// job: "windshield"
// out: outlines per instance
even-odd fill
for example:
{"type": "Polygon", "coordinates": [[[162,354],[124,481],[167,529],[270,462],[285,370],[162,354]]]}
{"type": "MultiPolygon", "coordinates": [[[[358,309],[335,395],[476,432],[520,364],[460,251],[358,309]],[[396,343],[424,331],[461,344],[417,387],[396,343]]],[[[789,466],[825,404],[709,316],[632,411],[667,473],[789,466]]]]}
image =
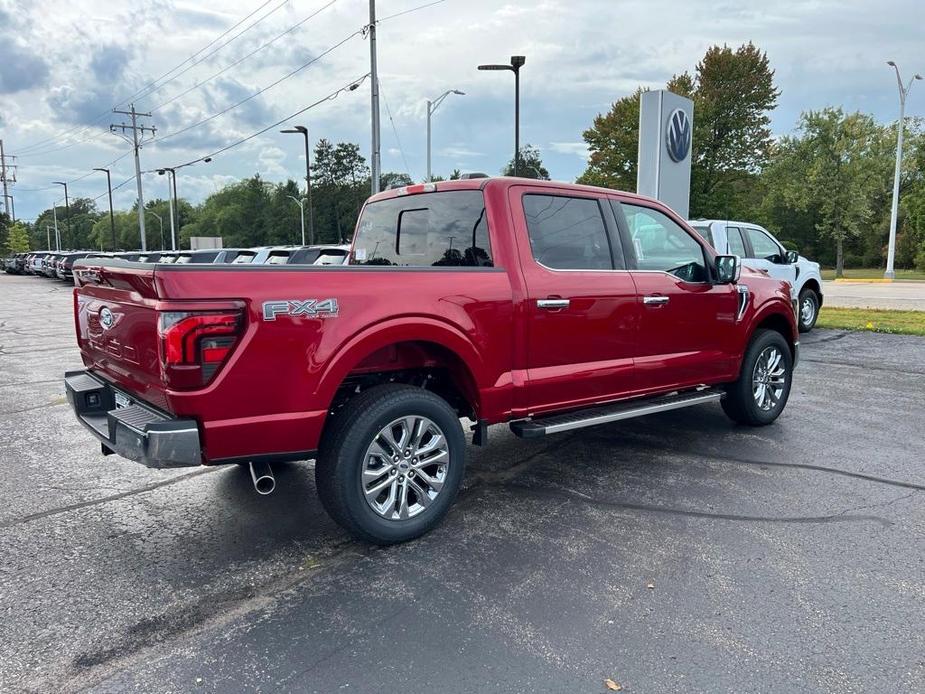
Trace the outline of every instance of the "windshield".
{"type": "Polygon", "coordinates": [[[455,266],[464,267],[493,265],[489,241],[488,226],[482,192],[477,190],[465,190],[428,193],[392,198],[368,204],[365,208],[359,221],[350,263],[362,265],[389,265],[417,267],[432,266],[455,266]]]}

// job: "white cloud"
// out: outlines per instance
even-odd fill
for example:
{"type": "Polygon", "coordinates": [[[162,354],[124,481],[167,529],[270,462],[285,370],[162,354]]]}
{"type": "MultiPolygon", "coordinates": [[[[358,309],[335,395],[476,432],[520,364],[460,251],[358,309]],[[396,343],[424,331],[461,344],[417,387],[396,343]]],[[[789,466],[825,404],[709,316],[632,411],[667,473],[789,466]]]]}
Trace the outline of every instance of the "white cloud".
{"type": "Polygon", "coordinates": [[[583,161],[587,161],[589,153],[588,145],[584,142],[550,142],[549,146],[553,151],[564,154],[571,154],[577,156],[583,161]]]}
{"type": "MultiPolygon", "coordinates": [[[[527,56],[521,75],[521,142],[545,145],[544,161],[554,179],[572,180],[585,168],[581,134],[597,115],[639,85],[660,86],[676,72],[693,69],[709,45],[754,42],[768,53],[782,97],[772,117],[775,133],[789,132],[802,110],[831,104],[872,112],[881,120],[896,118],[895,80],[883,60],[894,58],[907,72],[923,71],[920,26],[907,18],[920,15],[920,0],[892,0],[879,4],[825,0],[738,0],[504,0],[468,0],[443,3],[382,22],[378,34],[380,78],[409,168],[423,172],[426,151],[424,101],[453,88],[467,93],[447,98],[433,119],[433,172],[444,175],[467,164],[495,173],[510,159],[513,148],[513,81],[510,72],[477,72],[478,62],[505,62],[513,53],[527,56]]],[[[287,4],[234,39],[247,22],[192,61],[182,64],[248,13],[238,0],[212,0],[208,3],[130,0],[117,6],[103,0],[38,0],[26,4],[0,0],[0,40],[5,26],[19,47],[50,66],[47,78],[20,89],[21,75],[15,75],[17,91],[0,99],[0,119],[7,153],[21,154],[16,209],[26,219],[46,208],[57,191],[44,191],[52,180],[72,180],[126,152],[124,144],[108,132],[111,106],[132,96],[162,136],[207,118],[322,53],[366,23],[367,0],[340,0],[262,51],[257,49],[322,6],[320,0],[287,4]],[[224,68],[230,69],[201,88],[196,86],[224,68]],[[41,147],[24,148],[46,138],[55,138],[41,147]]],[[[316,63],[230,113],[142,150],[142,168],[174,165],[210,153],[320,99],[369,70],[368,42],[356,35],[316,63]]],[[[217,181],[259,174],[277,180],[302,176],[301,142],[274,130],[216,157],[207,174],[189,173],[209,183],[184,182],[183,195],[198,201],[217,181]]],[[[369,82],[358,90],[324,102],[291,122],[309,126],[313,146],[319,138],[357,142],[369,157],[369,82]]],[[[383,170],[403,171],[405,165],[383,103],[382,118],[383,170]]],[[[95,174],[72,183],[71,195],[96,197],[106,184],[95,174]]],[[[906,106],[909,115],[925,115],[925,89],[912,91],[906,106]]],[[[421,0],[390,0],[379,9],[381,17],[415,7],[421,0]]],[[[130,156],[113,165],[114,184],[134,173],[130,156]]],[[[131,204],[133,184],[117,191],[117,204],[131,204]]],[[[144,187],[160,193],[157,176],[144,187]]]]}

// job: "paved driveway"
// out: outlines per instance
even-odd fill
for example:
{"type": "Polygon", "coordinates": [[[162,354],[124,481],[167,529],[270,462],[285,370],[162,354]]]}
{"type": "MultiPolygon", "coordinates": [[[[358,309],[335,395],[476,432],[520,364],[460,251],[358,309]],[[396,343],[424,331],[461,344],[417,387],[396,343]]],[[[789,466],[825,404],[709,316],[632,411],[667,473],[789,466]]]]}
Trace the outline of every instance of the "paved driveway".
{"type": "Polygon", "coordinates": [[[828,306],[925,311],[925,281],[882,283],[864,283],[823,281],[824,305],[828,306]]]}
{"type": "Polygon", "coordinates": [[[804,357],[788,409],[776,425],[761,430],[733,426],[714,405],[528,442],[517,440],[503,427],[492,427],[489,448],[471,448],[466,488],[441,528],[417,542],[380,550],[347,538],[320,510],[309,464],[279,466],[277,493],[258,498],[242,468],[159,473],[113,457],[104,458],[63,402],[60,373],[78,364],[66,286],[37,278],[0,276],[0,641],[0,691],[317,692],[604,692],[604,678],[614,678],[628,692],[920,692],[925,690],[925,465],[925,338],[816,331],[804,337],[804,357]]]}

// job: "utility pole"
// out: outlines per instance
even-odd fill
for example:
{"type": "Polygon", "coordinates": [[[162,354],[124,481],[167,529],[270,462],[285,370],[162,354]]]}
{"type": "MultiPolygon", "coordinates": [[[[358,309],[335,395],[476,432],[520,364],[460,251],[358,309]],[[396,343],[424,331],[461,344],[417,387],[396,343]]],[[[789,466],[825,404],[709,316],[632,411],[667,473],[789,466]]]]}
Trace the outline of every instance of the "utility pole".
{"type": "Polygon", "coordinates": [[[375,0],[369,0],[369,25],[371,90],[372,153],[371,158],[371,190],[373,195],[379,192],[381,167],[380,152],[380,129],[379,88],[377,66],[376,33],[376,15],[375,0]]]}
{"type": "Polygon", "coordinates": [[[156,133],[156,127],[141,126],[137,125],[137,117],[151,117],[151,113],[140,113],[136,111],[132,102],[129,111],[113,109],[114,113],[131,116],[131,125],[124,124],[110,124],[111,132],[116,133],[132,145],[134,153],[138,207],[138,215],[140,232],[141,250],[146,251],[146,242],[144,209],[139,152],[146,132],[153,138],[156,133]],[[131,131],[131,140],[125,134],[127,129],[131,131]]]}
{"type": "Polygon", "coordinates": [[[51,245],[51,226],[46,224],[47,246],[46,246],[50,251],[51,245]]]}
{"type": "Polygon", "coordinates": [[[4,210],[11,219],[12,223],[16,221],[15,216],[15,210],[12,206],[13,199],[8,189],[8,185],[16,182],[15,171],[16,165],[8,162],[8,160],[15,161],[15,156],[4,155],[3,140],[0,138],[0,181],[2,181],[4,204],[4,210]]]}

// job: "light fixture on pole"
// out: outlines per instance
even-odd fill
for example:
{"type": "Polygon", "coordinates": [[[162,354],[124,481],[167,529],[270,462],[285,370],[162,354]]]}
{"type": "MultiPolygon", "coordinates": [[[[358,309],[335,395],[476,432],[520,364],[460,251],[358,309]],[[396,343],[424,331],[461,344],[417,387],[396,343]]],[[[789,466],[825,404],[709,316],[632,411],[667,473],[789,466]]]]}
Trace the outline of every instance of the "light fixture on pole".
{"type": "MultiPolygon", "coordinates": [[[[71,232],[70,225],[70,221],[69,204],[67,183],[63,181],[53,181],[54,184],[62,185],[64,188],[66,211],[66,228],[69,238],[71,232]]],[[[60,237],[59,239],[59,251],[60,249],[60,237]]]]}
{"type": "Polygon", "coordinates": [[[432,179],[431,154],[431,119],[433,114],[444,100],[451,94],[461,95],[465,95],[465,93],[457,89],[448,90],[436,99],[432,101],[428,99],[426,103],[427,111],[426,133],[427,137],[427,156],[426,179],[429,183],[432,179]]]}
{"type": "Polygon", "coordinates": [[[499,64],[493,64],[479,65],[477,70],[488,71],[497,71],[508,70],[513,72],[515,77],[515,133],[514,164],[514,176],[518,176],[519,164],[519,133],[520,127],[519,120],[519,73],[520,69],[525,63],[525,56],[511,56],[511,65],[499,64]]]}
{"type": "MultiPolygon", "coordinates": [[[[304,138],[305,161],[306,175],[305,173],[306,187],[306,194],[308,206],[308,227],[310,244],[314,244],[313,212],[310,171],[310,153],[308,129],[305,126],[297,125],[290,128],[284,129],[279,132],[289,134],[291,133],[302,134],[304,138]]],[[[305,245],[304,220],[304,209],[303,212],[303,245],[305,245]]]]}
{"type": "Polygon", "coordinates": [[[107,181],[109,205],[109,213],[110,217],[112,250],[116,251],[116,239],[113,208],[112,191],[110,170],[105,168],[95,168],[92,170],[103,172],[107,175],[107,181]]]}
{"type": "Polygon", "coordinates": [[[170,209],[171,225],[171,240],[172,250],[177,250],[177,236],[180,230],[179,209],[179,203],[177,195],[176,182],[176,172],[180,169],[193,165],[200,162],[209,163],[213,160],[210,156],[203,159],[197,160],[175,167],[164,167],[157,169],[158,175],[169,175],[168,185],[169,185],[168,196],[170,209]]]}
{"type": "Polygon", "coordinates": [[[898,205],[902,158],[905,101],[914,80],[923,80],[922,75],[914,74],[907,84],[903,84],[898,66],[891,60],[886,63],[894,68],[898,85],[900,98],[900,110],[898,124],[897,147],[896,153],[891,212],[887,265],[884,275],[885,279],[893,279],[895,275],[894,268],[896,232],[898,216],[898,205]]]}

